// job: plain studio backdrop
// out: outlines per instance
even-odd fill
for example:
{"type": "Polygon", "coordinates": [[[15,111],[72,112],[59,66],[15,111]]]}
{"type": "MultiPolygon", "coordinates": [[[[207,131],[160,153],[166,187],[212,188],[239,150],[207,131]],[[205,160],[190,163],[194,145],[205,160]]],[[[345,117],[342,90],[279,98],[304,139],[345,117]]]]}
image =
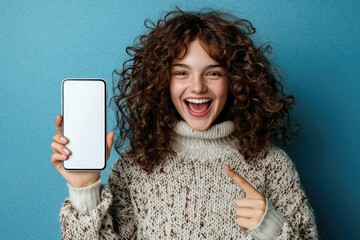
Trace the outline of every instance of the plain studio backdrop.
{"type": "MultiPolygon", "coordinates": [[[[254,40],[258,44],[271,43],[273,50],[271,58],[283,74],[287,91],[298,97],[293,119],[299,120],[302,127],[300,136],[286,150],[295,163],[303,185],[315,212],[321,239],[360,239],[360,230],[358,223],[360,212],[360,150],[359,137],[360,83],[359,48],[360,2],[355,0],[301,1],[276,0],[270,1],[237,0],[220,2],[216,0],[176,1],[136,1],[132,0],[82,1],[69,0],[37,1],[0,0],[0,135],[0,170],[0,239],[60,239],[59,210],[68,192],[66,184],[50,163],[49,159],[52,153],[50,149],[51,137],[55,133],[54,124],[55,115],[60,113],[60,86],[63,78],[103,78],[107,80],[111,94],[112,71],[126,61],[125,47],[131,45],[136,36],[146,31],[143,23],[146,18],[156,20],[177,6],[185,10],[197,10],[207,7],[228,11],[242,18],[249,19],[257,29],[254,40]]],[[[106,182],[110,166],[118,155],[113,151],[106,169],[101,176],[106,182]]],[[[114,127],[113,109],[108,109],[110,116],[108,120],[109,130],[114,127]]]]}

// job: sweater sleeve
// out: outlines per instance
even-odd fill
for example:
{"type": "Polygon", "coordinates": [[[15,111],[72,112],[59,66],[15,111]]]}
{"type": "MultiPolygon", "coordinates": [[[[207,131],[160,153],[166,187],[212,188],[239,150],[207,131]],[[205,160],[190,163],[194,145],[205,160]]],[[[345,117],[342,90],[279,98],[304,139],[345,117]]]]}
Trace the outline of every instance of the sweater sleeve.
{"type": "Polygon", "coordinates": [[[81,188],[77,188],[73,187],[69,184],[67,184],[69,189],[69,198],[73,208],[82,213],[87,212],[95,208],[100,202],[100,192],[99,194],[100,189],[101,177],[97,182],[89,186],[81,188]]]}
{"type": "Polygon", "coordinates": [[[85,188],[73,188],[69,185],[70,198],[66,199],[60,211],[60,221],[62,233],[62,239],[101,239],[105,240],[112,239],[134,239],[136,228],[132,205],[130,199],[129,191],[124,171],[118,166],[119,159],[110,172],[108,184],[99,190],[99,182],[85,188]],[[95,195],[100,193],[100,197],[95,195]]]}
{"type": "Polygon", "coordinates": [[[249,230],[249,232],[254,238],[259,240],[264,239],[277,239],[281,240],[290,239],[318,239],[318,235],[313,211],[308,202],[307,197],[300,183],[299,177],[294,165],[285,152],[277,149],[275,151],[271,151],[268,156],[270,163],[268,167],[266,189],[264,193],[267,200],[267,209],[261,222],[253,229],[249,230]]]}

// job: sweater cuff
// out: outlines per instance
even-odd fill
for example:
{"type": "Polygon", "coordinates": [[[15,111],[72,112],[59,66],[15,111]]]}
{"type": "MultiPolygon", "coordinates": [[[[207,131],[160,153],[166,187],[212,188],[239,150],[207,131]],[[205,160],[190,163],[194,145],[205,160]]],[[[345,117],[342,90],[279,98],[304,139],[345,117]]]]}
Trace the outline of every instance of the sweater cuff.
{"type": "Polygon", "coordinates": [[[98,181],[93,184],[83,188],[75,188],[73,187],[69,184],[67,184],[69,189],[69,197],[73,208],[82,213],[88,212],[95,208],[100,202],[100,187],[101,177],[98,181]]]}
{"type": "Polygon", "coordinates": [[[261,220],[258,224],[257,226],[248,230],[250,235],[254,237],[255,239],[260,240],[265,240],[274,239],[280,235],[281,233],[282,227],[285,222],[285,220],[281,214],[274,208],[268,199],[266,199],[267,204],[266,205],[266,210],[261,220]]]}

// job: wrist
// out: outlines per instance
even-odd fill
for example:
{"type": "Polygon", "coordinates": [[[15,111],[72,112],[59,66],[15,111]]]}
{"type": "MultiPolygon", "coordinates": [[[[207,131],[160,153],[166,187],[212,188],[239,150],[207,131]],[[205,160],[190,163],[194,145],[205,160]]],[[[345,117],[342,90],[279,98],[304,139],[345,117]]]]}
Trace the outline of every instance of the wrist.
{"type": "Polygon", "coordinates": [[[91,185],[85,187],[77,188],[73,187],[69,184],[68,183],[69,193],[69,197],[72,204],[73,208],[80,212],[87,212],[95,208],[100,202],[100,184],[101,180],[99,178],[99,180],[91,185]]]}
{"type": "Polygon", "coordinates": [[[267,239],[274,239],[280,235],[281,231],[283,225],[286,220],[284,218],[272,205],[269,201],[270,200],[266,199],[266,210],[260,222],[255,227],[248,230],[251,236],[258,240],[267,239]]]}
{"type": "Polygon", "coordinates": [[[69,187],[80,189],[81,188],[86,188],[94,184],[99,181],[100,177],[100,175],[92,179],[89,179],[85,181],[84,180],[80,181],[68,182],[69,187]]]}

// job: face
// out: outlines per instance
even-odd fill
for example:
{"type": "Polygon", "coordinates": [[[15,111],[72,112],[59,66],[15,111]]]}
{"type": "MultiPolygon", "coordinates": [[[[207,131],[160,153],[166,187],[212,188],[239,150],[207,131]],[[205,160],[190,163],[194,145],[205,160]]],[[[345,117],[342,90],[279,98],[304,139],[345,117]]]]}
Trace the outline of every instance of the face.
{"type": "Polygon", "coordinates": [[[175,60],[172,65],[171,71],[170,92],[172,101],[175,107],[182,118],[189,126],[195,130],[202,131],[208,129],[220,114],[225,105],[228,93],[228,83],[224,68],[220,66],[220,64],[209,56],[198,40],[194,40],[188,47],[188,50],[186,54],[183,58],[175,60]]]}

